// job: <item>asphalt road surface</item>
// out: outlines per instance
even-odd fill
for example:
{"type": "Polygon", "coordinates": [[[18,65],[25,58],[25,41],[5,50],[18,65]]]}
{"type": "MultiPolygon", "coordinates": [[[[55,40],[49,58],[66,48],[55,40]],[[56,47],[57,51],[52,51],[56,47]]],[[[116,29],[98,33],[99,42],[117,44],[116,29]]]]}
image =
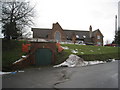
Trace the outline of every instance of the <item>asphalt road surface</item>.
{"type": "Polygon", "coordinates": [[[118,88],[118,61],[114,61],[116,62],[111,62],[103,64],[95,65],[91,66],[79,67],[70,68],[66,67],[52,68],[54,67],[38,68],[33,68],[25,69],[24,72],[17,72],[16,74],[12,74],[4,75],[2,77],[2,87],[5,88],[55,88],[53,89],[60,88],[118,88]]]}

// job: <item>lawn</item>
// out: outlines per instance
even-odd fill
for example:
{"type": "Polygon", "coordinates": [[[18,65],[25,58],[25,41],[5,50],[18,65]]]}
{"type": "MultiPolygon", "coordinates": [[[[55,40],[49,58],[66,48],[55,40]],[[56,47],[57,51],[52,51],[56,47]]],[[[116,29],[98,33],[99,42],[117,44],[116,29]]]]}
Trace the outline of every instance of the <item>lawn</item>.
{"type": "Polygon", "coordinates": [[[67,47],[66,46],[70,49],[66,50],[66,51],[70,53],[71,53],[71,50],[77,50],[78,51],[77,55],[83,55],[83,53],[86,54],[103,54],[114,53],[118,53],[118,47],[114,47],[104,46],[99,46],[85,45],[81,45],[67,44],[62,44],[63,47],[67,47]]]}
{"type": "Polygon", "coordinates": [[[102,46],[98,46],[84,45],[78,45],[74,44],[76,45],[72,44],[60,44],[64,47],[68,47],[70,49],[66,49],[65,48],[64,53],[67,53],[68,57],[70,54],[75,54],[81,57],[85,60],[87,61],[94,60],[101,60],[99,61],[103,60],[101,61],[114,58],[115,59],[120,59],[118,56],[118,52],[119,50],[117,49],[120,49],[120,47],[116,47],[102,46]],[[78,53],[74,53],[70,52],[73,50],[78,51],[78,53]]]}

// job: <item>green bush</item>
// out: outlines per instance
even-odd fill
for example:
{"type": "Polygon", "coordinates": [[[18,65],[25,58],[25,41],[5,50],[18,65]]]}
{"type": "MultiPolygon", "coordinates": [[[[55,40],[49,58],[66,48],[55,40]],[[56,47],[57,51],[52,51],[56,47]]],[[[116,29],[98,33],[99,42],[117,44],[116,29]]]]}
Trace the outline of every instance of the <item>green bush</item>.
{"type": "Polygon", "coordinates": [[[119,59],[118,54],[119,53],[110,53],[106,54],[91,54],[79,55],[80,57],[87,61],[94,61],[95,60],[104,61],[108,59],[119,59]]]}
{"type": "Polygon", "coordinates": [[[70,54],[64,51],[60,52],[57,52],[56,59],[56,60],[55,64],[59,64],[66,60],[70,54]]]}
{"type": "Polygon", "coordinates": [[[10,40],[4,40],[3,38],[2,43],[2,69],[10,69],[12,65],[12,63],[21,58],[21,56],[25,54],[26,53],[22,52],[22,44],[26,42],[24,41],[10,40]]]}

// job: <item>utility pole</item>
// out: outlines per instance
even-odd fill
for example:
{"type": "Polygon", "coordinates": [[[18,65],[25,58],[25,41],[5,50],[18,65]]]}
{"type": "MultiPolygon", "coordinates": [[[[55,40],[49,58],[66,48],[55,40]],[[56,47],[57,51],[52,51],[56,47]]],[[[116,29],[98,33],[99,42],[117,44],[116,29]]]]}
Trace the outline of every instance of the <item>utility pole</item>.
{"type": "Polygon", "coordinates": [[[115,15],[115,35],[117,35],[117,15],[115,15]]]}

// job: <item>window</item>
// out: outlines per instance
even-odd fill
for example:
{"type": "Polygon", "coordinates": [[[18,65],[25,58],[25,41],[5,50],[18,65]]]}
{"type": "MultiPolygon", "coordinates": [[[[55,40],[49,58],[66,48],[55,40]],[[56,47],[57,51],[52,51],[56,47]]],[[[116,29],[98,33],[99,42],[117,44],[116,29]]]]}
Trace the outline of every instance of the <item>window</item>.
{"type": "Polygon", "coordinates": [[[100,39],[100,37],[101,36],[97,35],[97,39],[100,39]]]}
{"type": "Polygon", "coordinates": [[[79,38],[79,35],[76,35],[76,38],[79,38]]]}
{"type": "Polygon", "coordinates": [[[61,36],[60,32],[57,31],[55,34],[55,39],[56,41],[60,41],[60,36],[61,36]]]}
{"type": "Polygon", "coordinates": [[[84,36],[83,34],[83,38],[86,38],[85,34],[84,36]]]}
{"type": "Polygon", "coordinates": [[[69,38],[68,35],[67,37],[66,35],[68,41],[69,38]]]}
{"type": "Polygon", "coordinates": [[[97,42],[97,45],[101,45],[101,42],[97,42]]]}

